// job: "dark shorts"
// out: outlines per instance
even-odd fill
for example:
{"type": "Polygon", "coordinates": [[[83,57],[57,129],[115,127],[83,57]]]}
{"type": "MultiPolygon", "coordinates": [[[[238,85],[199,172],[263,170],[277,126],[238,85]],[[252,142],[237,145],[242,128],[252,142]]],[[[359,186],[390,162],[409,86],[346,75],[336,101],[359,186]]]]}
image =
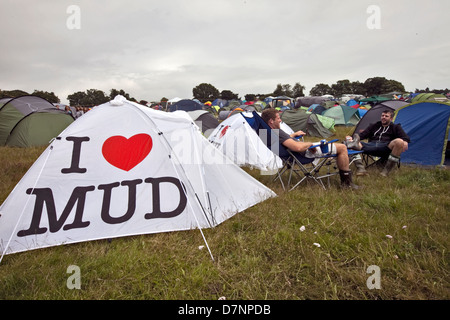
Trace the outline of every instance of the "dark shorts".
{"type": "Polygon", "coordinates": [[[362,146],[363,146],[362,151],[369,154],[372,153],[388,153],[388,155],[391,151],[392,150],[388,148],[389,142],[361,142],[362,146]]]}

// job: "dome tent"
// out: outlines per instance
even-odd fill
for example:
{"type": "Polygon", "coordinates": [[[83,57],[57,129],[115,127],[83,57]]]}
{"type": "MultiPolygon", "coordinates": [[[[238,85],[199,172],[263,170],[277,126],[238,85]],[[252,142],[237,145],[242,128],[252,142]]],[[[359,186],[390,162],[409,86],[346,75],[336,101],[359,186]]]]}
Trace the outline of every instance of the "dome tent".
{"type": "Polygon", "coordinates": [[[408,147],[408,150],[403,153],[401,159],[402,163],[406,163],[424,165],[443,165],[446,159],[446,152],[449,138],[450,118],[450,103],[445,103],[433,101],[424,101],[406,105],[396,111],[394,123],[400,124],[411,140],[408,147]]]}
{"type": "Polygon", "coordinates": [[[21,147],[44,146],[49,144],[52,139],[57,137],[62,131],[75,121],[73,117],[62,110],[56,109],[45,109],[33,112],[22,118],[14,127],[11,131],[5,143],[5,145],[13,147],[21,147]]]}
{"type": "Polygon", "coordinates": [[[190,117],[184,112],[170,113],[154,110],[126,100],[123,96],[116,96],[114,100],[96,107],[69,126],[46,149],[18,183],[0,207],[0,249],[1,255],[35,249],[79,242],[135,235],[207,228],[213,227],[254,205],[276,195],[275,193],[238,167],[207,141],[190,117]]]}
{"type": "Polygon", "coordinates": [[[171,112],[178,110],[191,111],[197,110],[201,110],[203,109],[203,105],[193,100],[189,99],[182,99],[170,105],[169,110],[171,112]]]}
{"type": "Polygon", "coordinates": [[[387,101],[382,101],[375,105],[367,111],[357,124],[355,128],[354,133],[360,133],[365,129],[372,123],[380,121],[381,115],[384,110],[391,110],[395,112],[398,109],[408,104],[407,102],[399,100],[385,100],[387,101]]]}
{"type": "Polygon", "coordinates": [[[307,112],[301,109],[297,109],[295,110],[286,110],[281,113],[281,117],[282,121],[286,123],[292,130],[296,131],[303,130],[307,135],[316,137],[329,138],[334,134],[324,126],[316,114],[307,112]]]}
{"type": "Polygon", "coordinates": [[[53,104],[42,98],[37,96],[29,95],[25,95],[14,98],[8,99],[3,99],[0,102],[0,146],[5,145],[7,139],[15,125],[23,118],[31,113],[47,109],[54,110],[56,109],[53,104]]]}
{"type": "Polygon", "coordinates": [[[335,125],[338,125],[353,126],[357,124],[359,120],[359,116],[356,109],[346,105],[339,105],[328,109],[323,112],[322,113],[323,116],[329,117],[335,119],[335,125]]]}

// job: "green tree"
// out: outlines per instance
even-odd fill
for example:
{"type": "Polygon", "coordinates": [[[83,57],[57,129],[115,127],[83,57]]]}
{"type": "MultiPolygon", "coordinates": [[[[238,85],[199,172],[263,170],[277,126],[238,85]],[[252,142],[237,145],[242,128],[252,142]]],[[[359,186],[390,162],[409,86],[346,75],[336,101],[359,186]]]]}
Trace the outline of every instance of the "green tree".
{"type": "Polygon", "coordinates": [[[105,103],[109,101],[109,99],[105,94],[103,91],[95,89],[89,89],[87,90],[86,91],[86,96],[84,100],[83,101],[83,105],[90,106],[94,106],[99,105],[105,103]]]}
{"type": "Polygon", "coordinates": [[[318,83],[320,84],[316,84],[310,91],[310,95],[313,96],[321,96],[327,94],[333,94],[333,92],[331,88],[328,84],[318,83]]]}
{"type": "Polygon", "coordinates": [[[343,80],[341,80],[337,81],[337,83],[331,85],[332,93],[335,97],[339,97],[347,93],[352,93],[352,87],[350,81],[347,79],[343,80]]]}
{"type": "Polygon", "coordinates": [[[287,84],[283,84],[279,83],[281,84],[277,84],[277,86],[273,93],[274,96],[286,96],[291,97],[293,96],[293,92],[291,88],[291,85],[287,84]]]}
{"type": "Polygon", "coordinates": [[[353,81],[355,82],[351,82],[351,93],[363,95],[365,94],[365,91],[364,84],[358,81],[353,81]]]}
{"type": "Polygon", "coordinates": [[[67,96],[70,106],[79,106],[83,105],[83,100],[86,96],[86,93],[81,91],[79,91],[67,96]]]}
{"type": "Polygon", "coordinates": [[[213,85],[206,83],[202,83],[197,86],[193,88],[193,94],[194,98],[199,100],[200,102],[204,103],[208,101],[212,101],[220,97],[220,94],[217,88],[216,89],[213,85]]]}
{"type": "Polygon", "coordinates": [[[104,92],[100,90],[94,89],[90,89],[85,92],[83,92],[79,91],[72,94],[67,97],[71,106],[75,106],[79,105],[84,106],[94,106],[102,104],[110,100],[109,97],[105,96],[104,92]]]}
{"type": "Polygon", "coordinates": [[[293,94],[293,98],[301,97],[304,96],[304,92],[303,91],[305,90],[305,86],[303,86],[298,82],[297,81],[292,89],[293,94]]]}
{"type": "Polygon", "coordinates": [[[385,93],[397,91],[401,92],[405,92],[404,85],[399,82],[395,80],[389,80],[384,77],[372,77],[374,78],[369,78],[364,82],[365,94],[367,96],[377,95],[385,93]]]}
{"type": "Polygon", "coordinates": [[[230,100],[239,99],[238,96],[238,94],[236,94],[229,90],[223,90],[220,94],[220,98],[226,100],[230,100]]]}
{"type": "Polygon", "coordinates": [[[127,100],[132,101],[132,99],[129,94],[122,89],[119,90],[115,89],[111,89],[110,92],[109,96],[110,100],[113,100],[117,95],[121,95],[127,99],[127,100]]]}
{"type": "Polygon", "coordinates": [[[35,91],[31,94],[43,98],[52,103],[59,103],[60,101],[60,99],[53,93],[55,92],[48,92],[44,91],[34,90],[35,91]]]}
{"type": "Polygon", "coordinates": [[[0,98],[13,98],[25,95],[29,95],[28,93],[22,90],[0,90],[0,98]]]}

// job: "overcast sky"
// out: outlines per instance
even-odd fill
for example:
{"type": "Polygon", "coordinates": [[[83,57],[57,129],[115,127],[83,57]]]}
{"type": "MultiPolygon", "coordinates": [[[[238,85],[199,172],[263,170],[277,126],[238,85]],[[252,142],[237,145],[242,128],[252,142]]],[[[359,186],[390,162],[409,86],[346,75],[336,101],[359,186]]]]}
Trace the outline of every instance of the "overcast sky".
{"type": "Polygon", "coordinates": [[[138,100],[154,101],[166,97],[192,98],[192,88],[204,82],[214,85],[219,91],[230,90],[242,97],[248,93],[272,93],[278,83],[294,85],[297,81],[306,87],[305,94],[318,83],[332,84],[343,79],[363,82],[369,78],[379,76],[399,81],[411,92],[417,88],[444,89],[450,87],[450,0],[417,1],[413,0],[288,0],[130,0],[126,1],[112,0],[0,0],[0,37],[2,42],[0,53],[0,89],[7,90],[21,89],[31,93],[36,89],[55,93],[66,104],[68,94],[89,89],[100,89],[108,95],[111,88],[123,89],[138,100]]]}

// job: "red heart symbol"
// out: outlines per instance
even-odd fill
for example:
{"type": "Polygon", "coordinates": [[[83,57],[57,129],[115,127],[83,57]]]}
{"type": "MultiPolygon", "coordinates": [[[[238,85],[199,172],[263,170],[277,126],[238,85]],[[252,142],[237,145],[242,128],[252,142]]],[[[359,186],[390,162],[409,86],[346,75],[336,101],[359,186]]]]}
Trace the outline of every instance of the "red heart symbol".
{"type": "Polygon", "coordinates": [[[122,136],[112,136],[105,141],[102,147],[102,153],[106,161],[112,165],[122,170],[129,171],[146,158],[152,148],[152,139],[150,135],[146,134],[137,134],[128,139],[122,136]]]}

